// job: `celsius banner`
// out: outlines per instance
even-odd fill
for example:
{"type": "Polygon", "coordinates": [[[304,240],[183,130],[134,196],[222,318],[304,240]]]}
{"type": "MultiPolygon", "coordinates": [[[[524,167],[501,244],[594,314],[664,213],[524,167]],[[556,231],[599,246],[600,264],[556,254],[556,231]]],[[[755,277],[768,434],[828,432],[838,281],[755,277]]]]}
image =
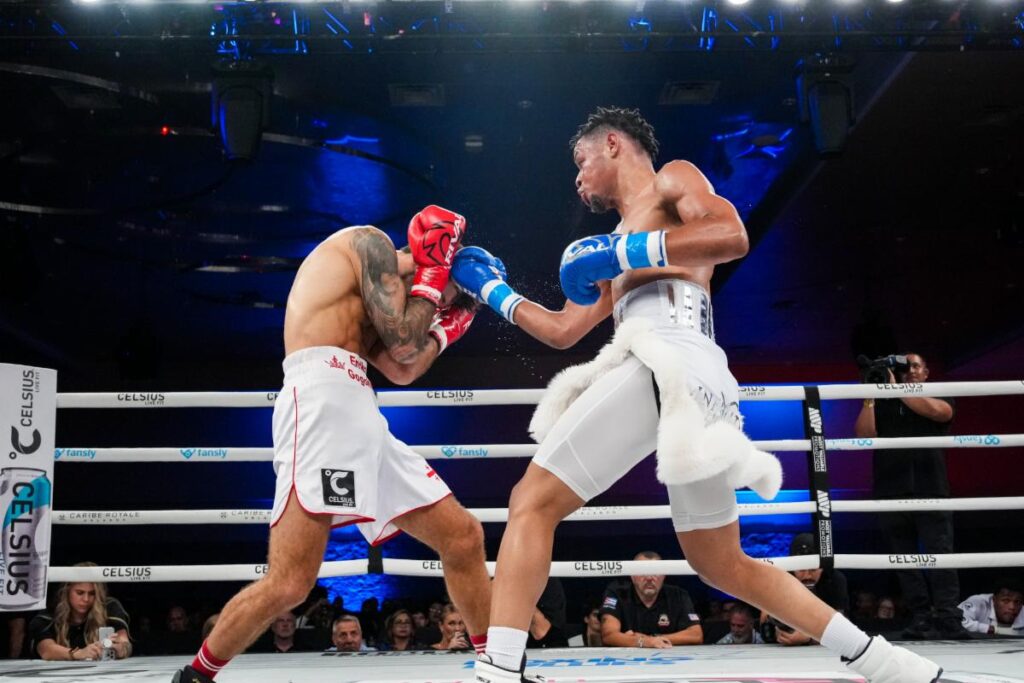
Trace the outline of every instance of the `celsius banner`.
{"type": "Polygon", "coordinates": [[[56,370],[0,363],[0,441],[4,447],[0,449],[0,513],[3,517],[0,544],[0,611],[44,609],[46,604],[47,574],[49,563],[53,465],[55,448],[56,370]]]}

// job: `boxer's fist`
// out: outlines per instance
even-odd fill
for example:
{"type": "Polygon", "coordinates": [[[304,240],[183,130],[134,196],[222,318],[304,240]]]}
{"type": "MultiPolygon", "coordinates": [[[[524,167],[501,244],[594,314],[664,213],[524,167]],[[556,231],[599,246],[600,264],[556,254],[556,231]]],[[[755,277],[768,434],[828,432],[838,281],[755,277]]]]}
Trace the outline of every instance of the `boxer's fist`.
{"type": "Polygon", "coordinates": [[[563,253],[560,269],[560,279],[563,290],[569,300],[582,305],[595,304],[601,296],[596,282],[613,279],[627,269],[665,266],[667,262],[665,256],[665,231],[655,231],[629,234],[625,236],[616,233],[587,237],[571,243],[563,253]]]}
{"type": "Polygon", "coordinates": [[[428,333],[437,340],[439,347],[439,354],[444,351],[447,347],[462,337],[468,329],[474,319],[477,309],[475,302],[472,306],[466,307],[454,305],[438,311],[435,315],[428,333]]]}
{"type": "Polygon", "coordinates": [[[505,280],[507,271],[502,261],[482,248],[473,246],[464,248],[458,251],[453,262],[452,277],[458,286],[477,300],[488,305],[497,313],[510,322],[514,322],[513,317],[514,309],[525,299],[509,287],[505,280]]]}
{"type": "Polygon", "coordinates": [[[412,255],[417,267],[414,277],[411,295],[425,298],[437,305],[441,299],[444,288],[448,283],[453,257],[465,232],[466,224],[465,218],[459,214],[431,204],[416,214],[410,221],[407,236],[412,255]]]}

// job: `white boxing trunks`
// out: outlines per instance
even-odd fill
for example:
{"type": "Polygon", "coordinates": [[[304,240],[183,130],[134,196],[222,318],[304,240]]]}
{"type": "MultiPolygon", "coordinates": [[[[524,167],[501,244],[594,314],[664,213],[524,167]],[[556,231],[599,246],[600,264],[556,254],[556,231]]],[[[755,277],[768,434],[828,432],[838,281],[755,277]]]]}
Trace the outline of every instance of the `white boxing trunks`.
{"type": "MultiPolygon", "coordinates": [[[[631,353],[626,360],[593,383],[562,413],[538,448],[534,462],[555,475],[585,501],[596,497],[656,449],[659,425],[659,407],[652,371],[631,353]]],[[[677,361],[685,369],[689,391],[704,412],[705,422],[726,421],[741,428],[738,384],[728,368],[724,351],[714,343],[710,298],[703,288],[688,281],[674,279],[654,281],[628,292],[615,304],[614,317],[616,324],[638,317],[651,321],[655,335],[679,351],[677,361]]],[[[688,484],[667,486],[674,527],[677,531],[718,528],[738,519],[735,493],[724,472],[710,478],[688,484]]]]}
{"type": "Polygon", "coordinates": [[[312,347],[293,352],[283,361],[284,383],[273,410],[274,469],[277,479],[271,525],[279,522],[293,488],[299,505],[309,514],[333,516],[333,527],[356,523],[366,540],[375,546],[400,532],[393,520],[408,512],[434,504],[452,493],[425,459],[391,434],[366,375],[366,363],[361,357],[337,347],[312,347]]]}

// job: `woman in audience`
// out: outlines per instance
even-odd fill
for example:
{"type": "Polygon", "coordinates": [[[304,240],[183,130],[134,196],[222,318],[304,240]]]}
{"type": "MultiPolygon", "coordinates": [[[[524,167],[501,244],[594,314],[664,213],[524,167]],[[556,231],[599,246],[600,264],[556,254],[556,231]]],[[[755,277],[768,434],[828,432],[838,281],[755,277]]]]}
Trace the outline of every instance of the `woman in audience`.
{"type": "MultiPolygon", "coordinates": [[[[105,583],[78,582],[63,584],[58,592],[56,603],[52,611],[38,614],[30,623],[31,653],[45,660],[64,660],[69,661],[100,660],[107,649],[116,660],[131,656],[132,650],[129,634],[129,617],[119,601],[107,595],[105,583]],[[115,629],[113,635],[101,641],[99,630],[105,626],[115,629]]],[[[78,567],[97,566],[93,563],[78,563],[78,567]]]]}
{"type": "Polygon", "coordinates": [[[440,627],[442,637],[441,641],[430,646],[436,650],[466,650],[471,648],[464,623],[460,613],[453,603],[448,603],[442,609],[440,627]]]}
{"type": "Polygon", "coordinates": [[[415,632],[411,613],[404,609],[398,609],[385,619],[385,633],[384,640],[381,644],[381,650],[403,651],[420,649],[415,639],[415,632]]]}

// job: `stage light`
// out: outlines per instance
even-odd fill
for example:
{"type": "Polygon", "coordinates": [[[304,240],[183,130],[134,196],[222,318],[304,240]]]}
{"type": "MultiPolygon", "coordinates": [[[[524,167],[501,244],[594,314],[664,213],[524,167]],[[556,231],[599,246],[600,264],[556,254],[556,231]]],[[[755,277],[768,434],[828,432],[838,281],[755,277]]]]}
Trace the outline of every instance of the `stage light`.
{"type": "Polygon", "coordinates": [[[270,68],[256,61],[222,60],[214,64],[214,76],[211,91],[211,109],[212,125],[219,133],[227,159],[251,161],[257,154],[263,131],[269,126],[273,75],[270,68]]]}

